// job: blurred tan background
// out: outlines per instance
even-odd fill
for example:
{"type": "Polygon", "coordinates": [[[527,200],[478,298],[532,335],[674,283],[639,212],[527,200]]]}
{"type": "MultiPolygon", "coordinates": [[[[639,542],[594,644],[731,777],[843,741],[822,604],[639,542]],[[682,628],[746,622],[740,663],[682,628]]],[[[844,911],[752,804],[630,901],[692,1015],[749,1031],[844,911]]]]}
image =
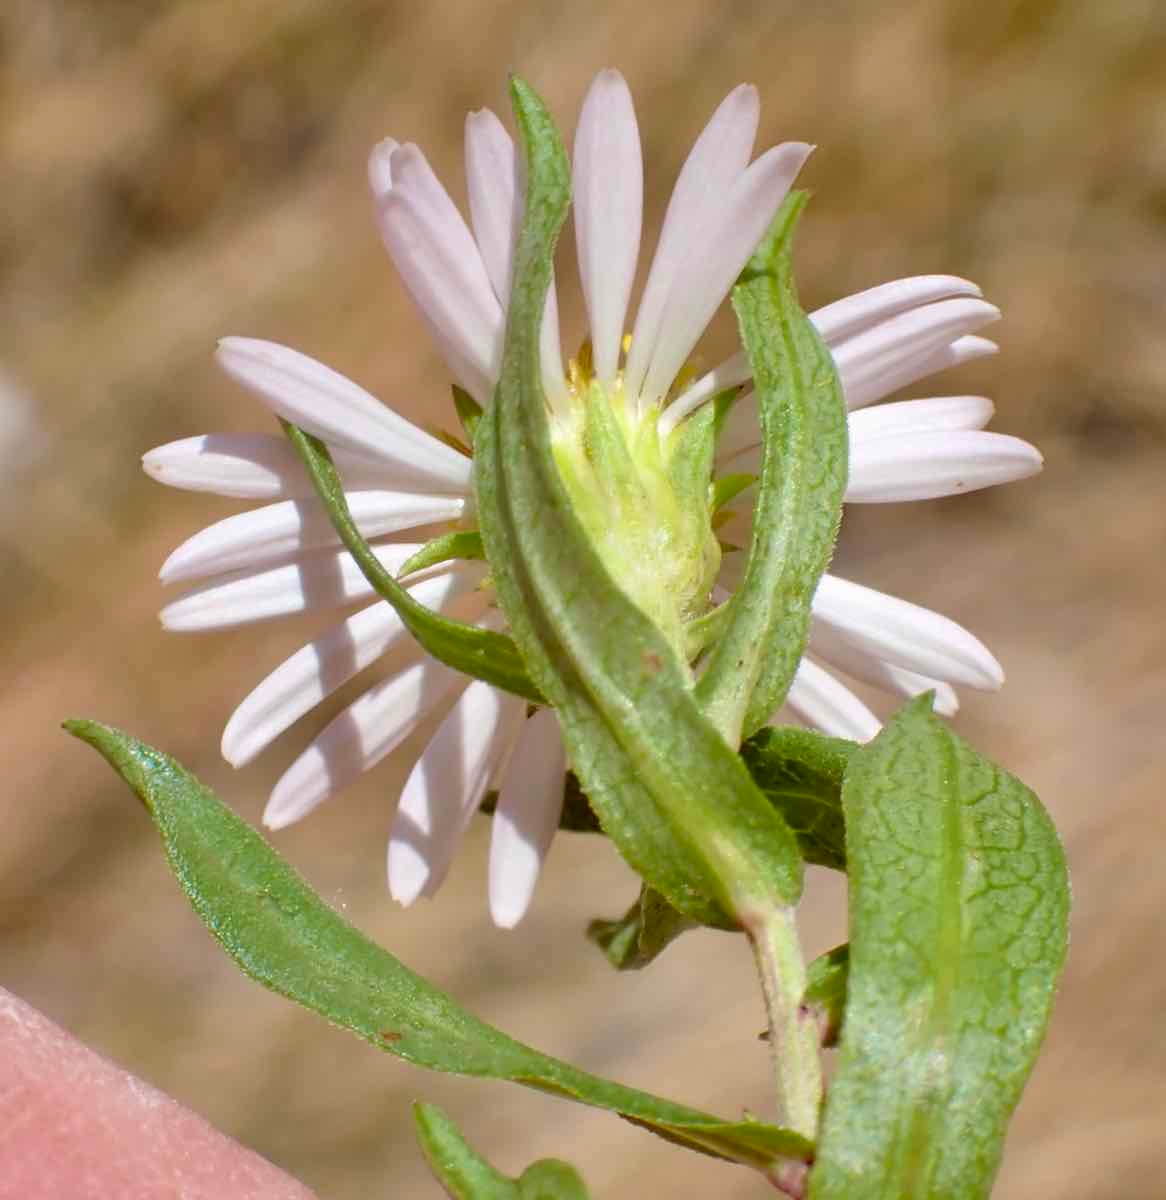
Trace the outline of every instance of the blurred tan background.
{"type": "MultiPolygon", "coordinates": [[[[123,725],[180,757],[255,822],[270,784],[308,734],[294,732],[257,766],[235,774],[216,757],[222,722],[251,685],[306,635],[304,625],[186,638],[159,631],[157,565],[178,541],[233,506],[158,488],[136,468],[143,449],[190,433],[268,427],[257,406],[212,371],[213,339],[228,332],[275,337],[323,359],[428,423],[452,420],[443,373],[379,246],[363,181],[366,149],[384,134],[419,142],[460,200],[463,113],[505,103],[505,72],[518,68],[542,90],[568,131],[593,71],[614,64],[630,77],[642,124],[653,232],[687,146],[722,95],[743,79],[763,89],[763,145],[790,136],[820,145],[803,179],[816,190],[799,253],[803,300],[814,305],[894,276],[946,270],[975,278],[1004,310],[1001,356],[938,380],[934,392],[982,391],[998,400],[997,427],[1039,442],[1049,463],[1039,480],[936,504],[850,510],[838,558],[843,572],[951,614],[988,640],[1010,674],[1000,697],[969,697],[958,728],[1037,788],[1060,823],[1075,874],[1074,940],[1052,1035],[1015,1123],[997,1196],[1097,1200],[1166,1197],[1166,1065],[1161,730],[1166,711],[1164,512],[1166,489],[1166,9],[1159,0],[752,3],[673,0],[669,5],[270,0],[4,0],[0,15],[0,597],[4,634],[0,707],[0,983],[336,1200],[437,1194],[412,1143],[408,1101],[436,1099],[504,1169],[550,1153],[575,1161],[598,1197],[767,1195],[750,1173],[684,1154],[612,1118],[506,1086],[424,1075],[328,1027],[242,979],[209,939],[170,880],[145,815],[93,756],[56,729],[62,716],[85,713],[123,725]]],[[[383,845],[407,754],[276,842],[351,919],[489,1020],[589,1068],[725,1114],[769,1105],[763,1018],[744,944],[721,934],[689,935],[643,975],[616,976],[581,936],[588,918],[621,912],[636,888],[608,845],[562,837],[532,916],[516,935],[491,929],[484,904],[484,819],[438,900],[403,914],[383,890],[383,845]]],[[[817,950],[843,936],[842,883],[816,876],[804,918],[817,950]]],[[[578,338],[578,304],[566,304],[565,346],[578,338]]]]}

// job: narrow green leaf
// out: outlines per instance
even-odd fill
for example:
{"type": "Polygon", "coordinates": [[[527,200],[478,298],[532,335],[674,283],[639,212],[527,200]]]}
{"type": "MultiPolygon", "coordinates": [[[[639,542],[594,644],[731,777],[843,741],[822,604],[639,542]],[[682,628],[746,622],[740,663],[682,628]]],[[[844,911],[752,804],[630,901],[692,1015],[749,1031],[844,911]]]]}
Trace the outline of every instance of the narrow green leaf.
{"type": "Polygon", "coordinates": [[[759,731],[742,746],[741,757],[754,780],[794,832],[804,859],[808,862],[840,870],[846,867],[845,830],[842,805],[843,776],[850,758],[860,747],[857,743],[829,737],[807,730],[791,727],[768,727],[759,731]]]}
{"type": "Polygon", "coordinates": [[[848,992],[849,958],[849,945],[842,945],[820,956],[809,965],[803,1004],[813,1012],[818,1021],[823,1045],[829,1047],[836,1044],[842,1024],[848,992]]]}
{"type": "Polygon", "coordinates": [[[518,247],[500,384],[494,402],[477,430],[475,473],[481,527],[500,602],[535,683],[556,709],[573,766],[605,829],[634,869],[684,915],[707,924],[729,924],[744,904],[793,903],[801,892],[802,866],[794,838],[694,702],[687,669],[665,637],[615,583],[595,551],[571,505],[552,453],[539,367],[539,333],[555,241],[567,211],[570,176],[563,147],[540,100],[519,80],[511,86],[527,156],[527,204],[518,247]]]}
{"type": "Polygon", "coordinates": [[[544,1159],[531,1164],[523,1173],[518,1182],[521,1200],[588,1200],[588,1192],[578,1172],[565,1161],[553,1159],[544,1159]]]}
{"type": "Polygon", "coordinates": [[[674,909],[659,893],[644,884],[638,897],[623,918],[615,920],[595,919],[588,925],[587,936],[598,945],[613,966],[618,970],[640,969],[652,961],[682,933],[693,927],[694,923],[674,909]]]}
{"type": "Polygon", "coordinates": [[[293,425],[283,421],[284,430],[304,464],[315,489],[343,543],[377,593],[392,605],[418,642],[438,660],[469,675],[536,702],[541,702],[541,696],[530,680],[513,640],[505,635],[445,618],[419,602],[385,569],[353,522],[341,482],[325,444],[293,425]]]}
{"type": "Polygon", "coordinates": [[[517,1182],[496,1170],[472,1148],[450,1118],[438,1106],[419,1102],[414,1105],[414,1118],[418,1141],[431,1169],[449,1196],[455,1200],[522,1200],[517,1182]]]}
{"type": "Polygon", "coordinates": [[[587,1190],[576,1170],[562,1160],[546,1159],[531,1164],[517,1180],[502,1175],[472,1148],[450,1118],[433,1104],[417,1103],[414,1107],[415,1124],[419,1142],[431,1168],[452,1200],[587,1200],[587,1190]]]}
{"type": "Polygon", "coordinates": [[[811,1177],[813,1200],[972,1200],[989,1195],[1008,1121],[1043,1038],[1066,949],[1068,890],[1064,858],[1054,828],[1036,797],[1016,778],[984,759],[932,714],[930,693],[908,704],[850,763],[843,791],[850,879],[850,971],[839,1067],[827,1104],[820,1156],[811,1177]]]}
{"type": "Polygon", "coordinates": [[[476,1018],[341,919],[267,843],[172,758],[122,732],[92,721],[69,721],[65,728],[97,749],[143,800],[161,835],[169,864],[194,908],[215,938],[248,976],[402,1059],[434,1070],[508,1080],[613,1112],[680,1145],[769,1171],[784,1158],[807,1160],[811,1145],[792,1132],[755,1121],[729,1122],[600,1078],[526,1046],[476,1018]]]}
{"type": "Polygon", "coordinates": [[[733,292],[732,300],[750,363],[759,410],[763,451],[754,509],[752,542],[742,583],[730,601],[730,622],[712,651],[696,692],[711,720],[733,744],[762,726],[784,699],[807,641],[812,596],[833,550],[847,478],[847,427],[845,402],[830,353],[797,303],[792,270],[792,235],[808,196],[794,191],[786,201],[733,292]]]}
{"type": "Polygon", "coordinates": [[[456,559],[467,560],[480,560],[485,557],[480,534],[477,530],[466,531],[455,531],[440,535],[432,539],[402,565],[398,573],[401,578],[444,562],[456,559]]]}

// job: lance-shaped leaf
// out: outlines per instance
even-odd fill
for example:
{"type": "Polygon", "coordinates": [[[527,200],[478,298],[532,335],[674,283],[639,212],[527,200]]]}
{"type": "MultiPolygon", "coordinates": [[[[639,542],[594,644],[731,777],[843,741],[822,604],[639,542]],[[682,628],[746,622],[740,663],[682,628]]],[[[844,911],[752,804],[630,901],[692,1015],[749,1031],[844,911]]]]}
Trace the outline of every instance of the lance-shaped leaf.
{"type": "Polygon", "coordinates": [[[303,464],[343,543],[374,590],[393,607],[418,642],[438,660],[466,674],[538,703],[543,699],[530,680],[512,639],[496,632],[459,622],[438,614],[415,599],[379,561],[352,519],[340,478],[324,443],[295,426],[283,421],[284,429],[303,464]]]}
{"type": "Polygon", "coordinates": [[[836,1045],[845,1012],[849,969],[849,946],[844,944],[818,957],[808,967],[803,1003],[817,1017],[822,1044],[828,1047],[836,1045]]]}
{"type": "Polygon", "coordinates": [[[456,1200],[587,1200],[589,1193],[575,1169],[561,1160],[545,1159],[533,1163],[516,1179],[505,1176],[472,1148],[449,1117],[435,1105],[419,1103],[414,1106],[414,1117],[419,1142],[430,1166],[449,1196],[456,1200]]]}
{"type": "Polygon", "coordinates": [[[793,727],[769,727],[759,731],[741,747],[741,756],[753,779],[781,814],[796,836],[803,857],[808,862],[840,870],[846,867],[845,830],[842,806],[842,789],[845,770],[851,757],[859,748],[858,743],[825,736],[812,731],[793,727]]]}
{"type": "Polygon", "coordinates": [[[792,236],[807,197],[803,191],[789,195],[733,292],[732,299],[753,377],[762,434],[762,461],[753,516],[752,541],[742,582],[729,603],[729,620],[713,649],[697,690],[708,716],[734,745],[764,724],[785,698],[807,641],[812,598],[834,548],[847,478],[847,410],[831,354],[798,304],[792,272],[792,236]]]}
{"type": "Polygon", "coordinates": [[[638,898],[623,917],[615,920],[597,919],[588,923],[587,936],[598,945],[613,966],[618,970],[633,970],[645,967],[682,933],[693,927],[694,923],[675,910],[659,893],[644,884],[638,898]]]}
{"type": "Polygon", "coordinates": [[[801,891],[802,865],[792,833],[760,793],[737,756],[702,715],[693,696],[686,667],[663,634],[617,585],[596,553],[574,511],[552,455],[546,410],[540,383],[539,334],[553,250],[569,201],[569,173],[561,142],[540,100],[519,80],[511,88],[527,155],[527,202],[518,246],[500,385],[475,435],[475,476],[482,533],[502,607],[535,683],[556,709],[573,766],[604,827],[634,869],[684,915],[707,924],[725,924],[747,907],[794,903],[801,891]]]}
{"type": "Polygon", "coordinates": [[[172,758],[119,731],[91,721],[71,721],[65,727],[97,749],[143,800],[161,835],[170,865],[201,920],[247,975],[401,1059],[439,1071],[508,1080],[611,1111],[680,1145],[770,1171],[785,1159],[808,1159],[811,1148],[804,1138],[778,1127],[753,1121],[729,1122],[603,1079],[530,1048],[475,1017],[341,919],[267,843],[172,758]]]}
{"type": "Polygon", "coordinates": [[[839,1067],[826,1107],[823,1139],[810,1183],[813,1200],[898,1200],[902,1197],[965,1200],[988,1196],[1009,1119],[1042,1040],[1066,948],[1068,891],[1064,857],[1053,826],[1037,799],[1022,783],[975,752],[932,714],[930,694],[911,702],[849,765],[844,788],[850,887],[850,963],[839,1067]]]}

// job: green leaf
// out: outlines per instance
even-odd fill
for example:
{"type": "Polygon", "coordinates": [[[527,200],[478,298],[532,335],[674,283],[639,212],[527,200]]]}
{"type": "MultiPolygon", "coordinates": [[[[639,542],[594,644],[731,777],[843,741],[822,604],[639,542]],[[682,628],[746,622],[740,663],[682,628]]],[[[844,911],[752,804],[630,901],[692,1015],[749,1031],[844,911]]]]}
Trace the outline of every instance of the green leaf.
{"type": "Polygon", "coordinates": [[[449,1196],[457,1200],[587,1200],[588,1194],[582,1180],[572,1166],[559,1160],[541,1160],[529,1166],[517,1180],[502,1175],[471,1147],[449,1117],[433,1104],[417,1103],[414,1107],[414,1118],[419,1142],[430,1166],[449,1196]]]}
{"type": "Polygon", "coordinates": [[[323,443],[292,424],[282,423],[342,541],[377,594],[391,604],[420,645],[440,661],[456,669],[532,701],[541,702],[542,697],[531,682],[511,637],[443,617],[419,602],[385,569],[353,522],[340,478],[323,443]]]}
{"type": "Polygon", "coordinates": [[[849,967],[849,945],[842,945],[820,956],[809,965],[803,1004],[813,1012],[819,1023],[822,1045],[829,1047],[835,1045],[841,1028],[847,999],[849,967]]]}
{"type": "Polygon", "coordinates": [[[639,896],[623,918],[615,920],[595,919],[588,925],[587,936],[598,945],[613,966],[618,970],[640,969],[652,961],[680,934],[693,927],[694,923],[674,909],[659,893],[644,884],[639,896]]]}
{"type": "Polygon", "coordinates": [[[842,806],[842,787],[845,770],[853,754],[860,749],[858,743],[832,738],[807,730],[791,727],[768,727],[759,731],[742,746],[741,757],[754,780],[794,832],[806,862],[841,870],[846,868],[845,829],[842,806]]]}
{"type": "Polygon", "coordinates": [[[1037,799],[1020,781],[980,756],[932,714],[929,693],[908,704],[850,763],[843,791],[850,879],[850,974],[839,1066],[826,1108],[823,1138],[809,1193],[816,1200],[898,1200],[902,1197],[966,1200],[987,1196],[998,1164],[1007,1123],[1043,1038],[1066,949],[1068,889],[1064,857],[1052,824],[1037,799]]]}
{"type": "Polygon", "coordinates": [[[663,635],[610,577],[576,516],[552,454],[539,365],[539,334],[554,247],[569,201],[569,171],[563,147],[540,100],[518,79],[511,87],[527,157],[527,203],[517,251],[500,385],[476,436],[475,475],[480,522],[501,605],[535,683],[556,709],[571,761],[603,827],[635,870],[684,915],[707,924],[730,924],[743,907],[795,902],[802,887],[802,862],[792,835],[752,782],[738,758],[701,713],[690,690],[688,669],[663,635]]]}
{"type": "Polygon", "coordinates": [[[807,1159],[812,1149],[808,1142],[787,1130],[753,1121],[729,1122],[600,1078],[526,1046],[476,1018],[341,919],[267,843],[172,758],[115,729],[90,721],[69,721],[65,728],[97,749],[143,800],[161,835],[170,866],[201,919],[231,957],[250,978],[316,1012],[388,1053],[433,1070],[508,1080],[613,1112],[680,1145],[770,1171],[784,1158],[807,1159]]]}
{"type": "Polygon", "coordinates": [[[453,531],[433,538],[402,565],[398,573],[401,578],[444,562],[456,559],[467,560],[480,560],[485,557],[480,532],[475,531],[453,531]]]}
{"type": "Polygon", "coordinates": [[[712,651],[696,692],[711,720],[733,744],[762,726],[783,701],[806,645],[811,600],[834,547],[848,472],[846,407],[832,357],[798,304],[792,272],[792,235],[808,196],[794,191],[786,201],[731,296],[752,371],[762,433],[762,460],[753,515],[752,541],[743,580],[729,603],[731,616],[727,627],[712,651]]]}

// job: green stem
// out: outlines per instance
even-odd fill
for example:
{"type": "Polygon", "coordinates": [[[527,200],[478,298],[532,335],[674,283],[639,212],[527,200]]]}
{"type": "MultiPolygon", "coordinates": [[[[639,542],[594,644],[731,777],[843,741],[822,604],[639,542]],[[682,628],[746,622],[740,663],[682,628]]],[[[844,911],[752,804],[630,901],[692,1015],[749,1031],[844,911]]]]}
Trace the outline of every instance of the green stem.
{"type": "Polygon", "coordinates": [[[781,1122],[812,1141],[816,1136],[823,1093],[823,1084],[818,1030],[814,1015],[803,1003],[806,981],[806,971],[797,933],[794,909],[777,908],[746,917],[744,922],[753,950],[767,1010],[781,1122]]]}

